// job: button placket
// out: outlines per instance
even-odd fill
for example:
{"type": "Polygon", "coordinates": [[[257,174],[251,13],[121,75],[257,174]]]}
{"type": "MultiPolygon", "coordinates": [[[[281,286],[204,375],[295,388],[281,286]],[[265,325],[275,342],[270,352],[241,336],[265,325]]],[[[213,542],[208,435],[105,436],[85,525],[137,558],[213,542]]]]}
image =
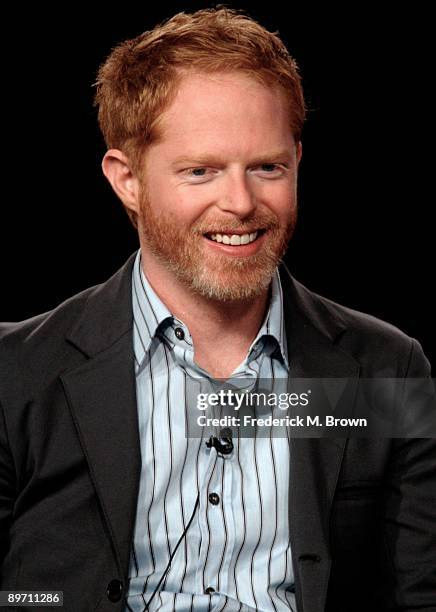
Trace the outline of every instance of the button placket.
{"type": "Polygon", "coordinates": [[[207,467],[202,475],[200,483],[199,527],[201,536],[201,544],[198,559],[195,581],[197,592],[204,592],[205,585],[208,586],[208,580],[205,575],[205,582],[203,582],[203,573],[209,546],[209,538],[210,536],[207,516],[208,512],[214,512],[208,499],[210,490],[214,491],[221,479],[221,472],[222,466],[216,453],[211,453],[203,442],[202,449],[206,456],[207,467]]]}

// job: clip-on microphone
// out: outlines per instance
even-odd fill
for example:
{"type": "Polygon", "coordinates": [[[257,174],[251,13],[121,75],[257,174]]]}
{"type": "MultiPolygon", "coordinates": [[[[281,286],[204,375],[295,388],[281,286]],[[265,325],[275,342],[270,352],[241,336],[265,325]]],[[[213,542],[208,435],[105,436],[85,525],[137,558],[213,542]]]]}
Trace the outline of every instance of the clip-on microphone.
{"type": "Polygon", "coordinates": [[[210,448],[214,447],[218,453],[223,455],[227,455],[231,453],[234,449],[232,438],[233,433],[230,428],[225,428],[221,430],[220,429],[219,438],[211,435],[208,441],[206,441],[206,447],[210,448]]]}

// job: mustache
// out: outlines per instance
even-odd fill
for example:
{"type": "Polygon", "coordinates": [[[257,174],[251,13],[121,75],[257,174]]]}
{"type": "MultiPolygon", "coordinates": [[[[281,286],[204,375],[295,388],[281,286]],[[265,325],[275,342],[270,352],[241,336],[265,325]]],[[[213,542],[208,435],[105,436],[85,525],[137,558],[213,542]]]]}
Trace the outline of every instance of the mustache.
{"type": "Polygon", "coordinates": [[[222,217],[203,219],[198,220],[192,227],[192,231],[198,234],[204,234],[214,232],[216,233],[234,231],[249,233],[258,230],[275,230],[281,227],[278,217],[270,211],[263,213],[256,213],[249,217],[243,220],[236,218],[223,219],[222,217]]]}

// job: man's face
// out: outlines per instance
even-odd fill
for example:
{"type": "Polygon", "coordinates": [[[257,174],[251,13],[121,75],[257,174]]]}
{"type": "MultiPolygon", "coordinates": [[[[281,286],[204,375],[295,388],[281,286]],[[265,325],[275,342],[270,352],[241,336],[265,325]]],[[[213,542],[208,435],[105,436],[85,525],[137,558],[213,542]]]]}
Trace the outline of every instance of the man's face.
{"type": "Polygon", "coordinates": [[[279,90],[269,88],[242,74],[233,72],[213,75],[191,74],[183,78],[175,100],[162,116],[160,126],[162,138],[147,149],[140,179],[142,185],[138,223],[139,235],[145,263],[149,262],[192,290],[210,299],[222,301],[248,299],[258,295],[268,287],[277,264],[284,253],[295,226],[297,205],[296,201],[297,171],[300,150],[296,146],[291,130],[285,99],[279,90]]]}

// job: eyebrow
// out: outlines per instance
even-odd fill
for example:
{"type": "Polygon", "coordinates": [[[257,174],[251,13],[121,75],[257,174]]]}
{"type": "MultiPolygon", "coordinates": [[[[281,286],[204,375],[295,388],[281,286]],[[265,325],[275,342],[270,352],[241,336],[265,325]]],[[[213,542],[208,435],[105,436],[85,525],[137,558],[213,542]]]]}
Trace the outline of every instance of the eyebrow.
{"type": "MultiPolygon", "coordinates": [[[[200,155],[194,154],[190,156],[185,155],[177,158],[172,162],[171,166],[174,167],[183,164],[206,165],[221,164],[225,162],[220,157],[210,154],[200,155]]],[[[258,165],[280,160],[287,160],[291,158],[291,153],[287,150],[282,150],[257,156],[250,161],[250,165],[258,165]]]]}

